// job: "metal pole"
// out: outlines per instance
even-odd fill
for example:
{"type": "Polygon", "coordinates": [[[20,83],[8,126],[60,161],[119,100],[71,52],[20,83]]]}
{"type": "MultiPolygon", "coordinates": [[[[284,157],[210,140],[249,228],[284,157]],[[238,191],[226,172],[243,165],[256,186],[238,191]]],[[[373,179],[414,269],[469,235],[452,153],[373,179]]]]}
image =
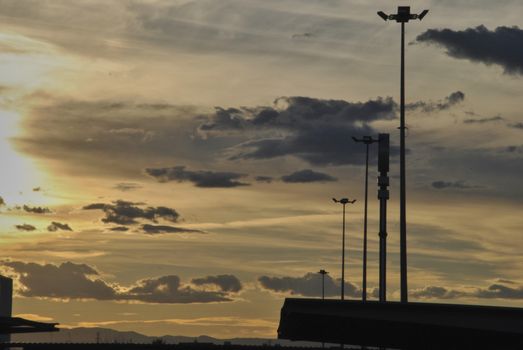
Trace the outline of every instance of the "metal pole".
{"type": "Polygon", "coordinates": [[[400,264],[401,286],[401,302],[404,303],[408,302],[407,268],[407,264],[406,219],[406,177],[405,166],[406,162],[405,157],[405,55],[404,51],[405,37],[405,23],[401,21],[401,84],[400,107],[400,264]]]}
{"type": "Polygon", "coordinates": [[[379,298],[380,302],[386,302],[386,263],[387,255],[386,250],[387,228],[387,201],[389,198],[389,193],[388,189],[389,183],[388,170],[389,172],[390,144],[389,134],[379,134],[379,148],[378,167],[379,171],[378,184],[379,188],[378,193],[378,197],[380,201],[380,208],[379,231],[380,245],[379,268],[379,298]]]}
{"type": "Polygon", "coordinates": [[[364,231],[363,254],[363,267],[362,296],[362,300],[364,303],[367,299],[367,221],[368,199],[368,176],[369,154],[369,142],[366,145],[366,161],[365,184],[365,194],[364,217],[364,231]]]}
{"type": "Polygon", "coordinates": [[[322,273],[322,300],[326,299],[325,298],[325,294],[324,291],[325,293],[324,286],[324,279],[325,275],[326,274],[322,273]]]}
{"type": "Polygon", "coordinates": [[[344,296],[345,272],[345,211],[346,203],[343,203],[343,215],[342,242],[342,271],[341,292],[341,300],[344,300],[344,296]]]}

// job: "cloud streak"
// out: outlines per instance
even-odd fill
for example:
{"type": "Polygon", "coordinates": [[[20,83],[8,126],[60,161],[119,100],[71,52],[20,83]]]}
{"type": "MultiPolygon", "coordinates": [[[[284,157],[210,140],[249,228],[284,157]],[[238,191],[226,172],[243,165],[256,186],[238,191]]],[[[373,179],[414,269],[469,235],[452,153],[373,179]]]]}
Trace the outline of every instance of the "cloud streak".
{"type": "Polygon", "coordinates": [[[425,299],[453,299],[466,298],[489,299],[521,300],[523,300],[523,286],[519,285],[512,281],[504,280],[501,279],[485,288],[465,288],[461,290],[437,286],[428,286],[420,289],[414,290],[410,293],[414,298],[425,299]]]}
{"type": "Polygon", "coordinates": [[[25,205],[22,207],[25,212],[39,214],[47,214],[52,212],[49,208],[43,207],[31,207],[27,205],[25,205]]]}
{"type": "Polygon", "coordinates": [[[67,224],[63,224],[58,222],[54,222],[54,220],[47,228],[48,231],[51,232],[55,232],[59,230],[68,231],[73,231],[73,229],[67,224]]]}
{"type": "Polygon", "coordinates": [[[327,174],[319,172],[316,172],[310,169],[304,169],[306,170],[297,171],[291,174],[282,176],[281,180],[286,183],[302,183],[323,182],[330,182],[337,181],[337,178],[327,174]]]}
{"type": "Polygon", "coordinates": [[[157,234],[174,233],[203,233],[202,231],[191,229],[184,228],[165,225],[157,225],[145,224],[143,225],[142,226],[142,230],[147,234],[153,235],[157,234]]]}
{"type": "Polygon", "coordinates": [[[20,231],[35,231],[36,229],[36,227],[32,225],[28,224],[21,224],[19,225],[15,225],[16,228],[20,231]]]}
{"type": "Polygon", "coordinates": [[[245,174],[230,172],[198,171],[186,170],[186,166],[177,166],[169,168],[149,168],[145,169],[146,173],[160,182],[167,182],[171,181],[184,182],[192,182],[196,187],[209,188],[229,188],[249,185],[238,180],[246,176],[245,174]]]}
{"type": "Polygon", "coordinates": [[[101,210],[105,213],[105,217],[101,219],[103,223],[113,223],[121,225],[130,225],[138,223],[137,219],[142,219],[149,220],[156,223],[158,219],[162,219],[175,222],[179,219],[179,214],[176,210],[166,207],[161,206],[159,207],[148,207],[144,209],[139,207],[143,203],[135,203],[121,200],[117,200],[112,204],[98,203],[94,203],[83,207],[84,210],[101,210]]]}

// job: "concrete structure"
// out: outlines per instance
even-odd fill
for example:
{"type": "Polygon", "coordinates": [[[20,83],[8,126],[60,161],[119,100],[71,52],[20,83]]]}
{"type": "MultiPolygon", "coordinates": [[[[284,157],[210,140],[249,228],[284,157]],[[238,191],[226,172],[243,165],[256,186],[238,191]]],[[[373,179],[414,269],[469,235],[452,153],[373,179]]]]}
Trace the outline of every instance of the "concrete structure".
{"type": "MultiPolygon", "coordinates": [[[[5,277],[0,275],[0,317],[6,318],[10,318],[12,315],[12,302],[13,286],[13,282],[11,278],[5,277]]],[[[10,342],[10,334],[0,334],[0,343],[10,342]]]]}
{"type": "Polygon", "coordinates": [[[421,303],[378,302],[370,301],[365,302],[348,300],[294,299],[289,297],[282,308],[278,335],[280,339],[361,345],[402,349],[485,349],[510,350],[523,349],[523,309],[517,308],[465,305],[421,303]]]}

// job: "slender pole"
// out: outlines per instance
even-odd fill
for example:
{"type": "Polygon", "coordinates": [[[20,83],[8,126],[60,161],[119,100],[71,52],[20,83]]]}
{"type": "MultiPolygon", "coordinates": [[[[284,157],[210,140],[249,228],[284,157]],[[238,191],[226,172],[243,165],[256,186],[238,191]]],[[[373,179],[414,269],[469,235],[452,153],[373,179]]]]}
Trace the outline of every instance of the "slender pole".
{"type": "Polygon", "coordinates": [[[365,194],[364,217],[364,228],[363,251],[363,267],[362,296],[362,300],[364,303],[367,299],[367,220],[368,198],[368,176],[369,154],[369,142],[366,145],[366,161],[365,184],[365,194]]]}
{"type": "Polygon", "coordinates": [[[406,162],[405,157],[405,55],[404,51],[405,39],[405,24],[403,21],[401,24],[401,84],[400,107],[400,261],[401,283],[401,302],[404,303],[408,302],[407,268],[407,264],[406,219],[406,177],[405,166],[406,162]]]}
{"type": "Polygon", "coordinates": [[[322,300],[326,299],[325,298],[325,294],[324,283],[325,273],[322,273],[322,300]]]}
{"type": "Polygon", "coordinates": [[[344,296],[345,278],[345,209],[346,205],[347,204],[343,203],[343,210],[342,239],[342,270],[341,291],[341,300],[344,300],[344,296]]]}

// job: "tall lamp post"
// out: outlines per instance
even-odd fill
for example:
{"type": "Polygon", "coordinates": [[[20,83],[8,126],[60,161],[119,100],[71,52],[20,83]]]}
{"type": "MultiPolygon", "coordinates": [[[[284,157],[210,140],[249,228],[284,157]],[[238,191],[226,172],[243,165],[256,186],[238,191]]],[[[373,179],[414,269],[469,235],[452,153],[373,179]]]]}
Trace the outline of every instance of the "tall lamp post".
{"type": "Polygon", "coordinates": [[[356,202],[356,200],[349,201],[349,199],[345,198],[338,200],[336,198],[332,198],[332,199],[335,203],[339,203],[343,205],[343,213],[342,234],[342,270],[341,291],[341,300],[344,300],[345,274],[345,226],[346,204],[352,204],[356,202]]]}
{"type": "Polygon", "coordinates": [[[326,270],[322,269],[318,272],[318,273],[322,275],[322,300],[326,299],[325,298],[325,275],[329,273],[326,270]]]}
{"type": "Polygon", "coordinates": [[[367,299],[367,223],[368,201],[368,176],[369,154],[369,145],[379,141],[378,139],[374,139],[370,136],[365,136],[361,139],[357,139],[356,137],[352,137],[355,142],[363,142],[366,146],[366,160],[365,183],[365,192],[364,215],[364,228],[363,251],[363,274],[362,280],[362,300],[364,303],[367,299]]]}
{"type": "Polygon", "coordinates": [[[422,20],[429,11],[424,9],[419,15],[410,13],[410,6],[398,6],[398,13],[388,15],[381,11],[376,12],[383,20],[394,20],[401,24],[401,69],[400,92],[400,182],[400,264],[401,286],[401,302],[405,303],[408,302],[407,269],[407,253],[406,230],[406,186],[405,163],[405,73],[405,56],[404,52],[405,40],[405,23],[412,19],[417,19],[422,20]]]}

